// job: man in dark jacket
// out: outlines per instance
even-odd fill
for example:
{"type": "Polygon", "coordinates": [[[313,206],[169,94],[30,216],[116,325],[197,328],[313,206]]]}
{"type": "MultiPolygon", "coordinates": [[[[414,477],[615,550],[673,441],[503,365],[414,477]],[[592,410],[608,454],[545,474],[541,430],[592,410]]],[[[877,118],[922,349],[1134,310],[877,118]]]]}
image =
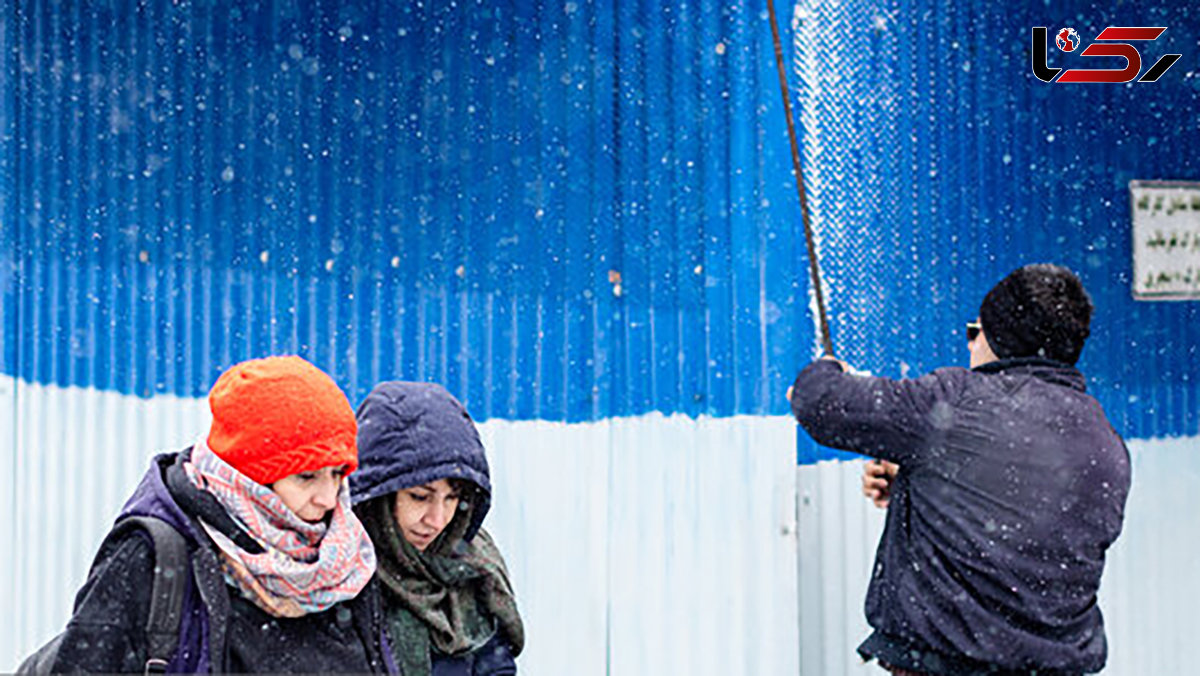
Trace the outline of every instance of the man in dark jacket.
{"type": "Polygon", "coordinates": [[[1101,670],[1108,651],[1097,597],[1106,551],[1120,533],[1130,480],[1128,451],[1074,367],[1089,333],[1092,304],[1076,275],[1056,265],[1029,265],[1014,271],[987,294],[977,321],[967,325],[972,369],[942,368],[913,381],[851,375],[839,361],[826,357],[803,369],[788,394],[795,416],[819,444],[856,451],[900,466],[886,488],[890,502],[866,603],[867,618],[875,631],[858,649],[865,659],[875,658],[895,672],[944,675],[998,673],[1076,674],[1101,670]]]}

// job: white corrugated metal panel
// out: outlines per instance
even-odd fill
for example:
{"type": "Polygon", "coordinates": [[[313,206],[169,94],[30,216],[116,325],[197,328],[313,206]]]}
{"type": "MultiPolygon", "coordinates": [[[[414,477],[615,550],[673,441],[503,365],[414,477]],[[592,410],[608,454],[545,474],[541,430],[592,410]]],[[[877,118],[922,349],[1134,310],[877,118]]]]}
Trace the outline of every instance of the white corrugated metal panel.
{"type": "Polygon", "coordinates": [[[643,418],[613,420],[610,523],[610,674],[789,674],[798,671],[795,540],[794,424],[786,418],[693,419],[653,415],[643,418]]]}
{"type": "Polygon", "coordinates": [[[1111,552],[1102,583],[1101,600],[1110,647],[1109,666],[1105,673],[1119,676],[1154,675],[1190,675],[1196,673],[1192,619],[1200,599],[1200,512],[1195,497],[1200,481],[1200,467],[1195,460],[1200,452],[1200,437],[1128,442],[1133,460],[1133,482],[1127,506],[1124,531],[1111,552]]]}
{"type": "Polygon", "coordinates": [[[9,621],[7,631],[0,632],[0,670],[15,668],[15,662],[12,658],[14,641],[23,624],[20,619],[23,608],[17,605],[15,591],[18,583],[15,564],[22,545],[16,538],[15,527],[17,520],[17,502],[15,473],[9,469],[15,467],[16,383],[12,378],[0,375],[0,499],[4,507],[0,512],[0,540],[3,544],[3,551],[0,555],[0,607],[11,609],[9,618],[16,618],[16,622],[9,621]]]}
{"type": "Polygon", "coordinates": [[[862,462],[827,461],[799,467],[797,471],[799,496],[799,547],[800,643],[801,673],[816,676],[835,676],[864,673],[875,668],[863,666],[853,649],[867,634],[863,605],[876,545],[883,526],[883,513],[861,496],[859,480],[862,462]]]}
{"type": "Polygon", "coordinates": [[[13,551],[3,559],[3,579],[11,596],[15,630],[0,635],[0,669],[16,667],[16,657],[29,652],[62,629],[97,546],[127,497],[132,493],[155,451],[183,447],[208,425],[209,415],[205,401],[166,396],[148,400],[92,390],[34,385],[19,381],[15,387],[15,427],[7,437],[13,441],[12,469],[13,523],[13,551]]]}
{"type": "MultiPolygon", "coordinates": [[[[487,523],[507,557],[528,631],[528,648],[519,661],[523,674],[772,674],[797,672],[794,427],[787,418],[693,418],[653,416],[582,424],[490,421],[480,426],[493,465],[494,507],[487,523]]],[[[15,453],[4,451],[13,461],[14,549],[0,563],[0,575],[17,630],[0,634],[0,668],[13,668],[21,657],[61,630],[100,539],[144,472],[155,449],[180,448],[208,428],[205,400],[164,397],[147,400],[76,388],[64,389],[20,384],[0,392],[16,393],[15,453]]]]}
{"type": "MultiPolygon", "coordinates": [[[[480,426],[493,464],[495,503],[488,524],[509,560],[530,639],[520,667],[527,674],[636,674],[671,673],[831,675],[877,673],[877,667],[862,665],[852,650],[867,632],[861,606],[883,515],[859,495],[860,462],[827,462],[792,468],[793,425],[785,418],[696,419],[655,415],[583,424],[490,421],[480,426]]],[[[182,447],[208,426],[205,401],[164,397],[147,400],[88,390],[34,386],[0,380],[0,403],[14,427],[3,430],[0,459],[12,472],[0,473],[12,519],[0,519],[11,552],[0,559],[0,599],[16,618],[12,631],[0,633],[0,667],[14,668],[19,658],[61,629],[97,544],[156,449],[182,447]]],[[[1200,474],[1191,459],[1200,448],[1200,438],[1131,443],[1135,476],[1123,534],[1111,555],[1101,595],[1110,640],[1110,675],[1188,673],[1186,618],[1200,599],[1200,582],[1190,573],[1200,565],[1200,524],[1190,498],[1200,474]]]]}
{"type": "Polygon", "coordinates": [[[607,651],[607,543],[610,425],[606,423],[567,425],[561,423],[489,421],[479,429],[489,456],[493,489],[493,507],[484,524],[499,544],[508,564],[527,635],[526,652],[518,659],[522,672],[534,674],[574,673],[582,676],[604,673],[607,651]]]}

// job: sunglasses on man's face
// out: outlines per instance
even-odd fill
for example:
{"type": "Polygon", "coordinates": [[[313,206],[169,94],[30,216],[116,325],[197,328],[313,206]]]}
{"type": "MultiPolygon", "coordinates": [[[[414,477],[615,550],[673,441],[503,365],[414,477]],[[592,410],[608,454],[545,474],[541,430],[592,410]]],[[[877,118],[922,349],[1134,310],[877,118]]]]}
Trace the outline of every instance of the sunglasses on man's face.
{"type": "Polygon", "coordinates": [[[978,322],[968,322],[966,325],[966,335],[969,343],[970,342],[974,341],[978,336],[981,331],[981,324],[978,322]]]}

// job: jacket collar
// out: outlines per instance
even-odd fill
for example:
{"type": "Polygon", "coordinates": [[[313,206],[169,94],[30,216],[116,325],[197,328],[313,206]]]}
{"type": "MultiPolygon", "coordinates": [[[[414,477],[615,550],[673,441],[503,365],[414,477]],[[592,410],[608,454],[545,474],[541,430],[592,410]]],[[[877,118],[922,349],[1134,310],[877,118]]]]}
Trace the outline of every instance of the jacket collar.
{"type": "Polygon", "coordinates": [[[198,531],[193,528],[189,515],[177,504],[166,485],[165,476],[166,471],[177,459],[179,453],[164,453],[153,458],[148,469],[139,485],[122,509],[118,519],[128,516],[149,516],[163,520],[193,542],[203,541],[198,531]]]}
{"type": "Polygon", "coordinates": [[[195,486],[187,476],[183,464],[190,459],[191,447],[178,455],[174,463],[164,470],[165,484],[173,500],[184,512],[205,522],[232,539],[239,547],[252,554],[263,554],[266,550],[246,532],[229,514],[213,495],[195,486]]]}
{"type": "Polygon", "coordinates": [[[1036,357],[1023,357],[996,360],[976,367],[972,370],[979,373],[1021,375],[1031,376],[1052,384],[1061,385],[1080,392],[1086,392],[1086,380],[1080,371],[1073,366],[1053,360],[1036,357]]]}

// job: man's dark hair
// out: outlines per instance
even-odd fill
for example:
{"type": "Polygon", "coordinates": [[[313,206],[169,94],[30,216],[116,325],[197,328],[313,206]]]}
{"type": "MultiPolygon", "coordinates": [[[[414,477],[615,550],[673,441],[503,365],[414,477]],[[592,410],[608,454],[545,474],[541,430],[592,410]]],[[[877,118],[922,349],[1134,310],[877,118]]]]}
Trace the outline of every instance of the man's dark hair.
{"type": "Polygon", "coordinates": [[[981,304],[979,315],[984,333],[993,352],[1000,358],[1040,357],[1075,365],[1090,333],[1090,322],[1093,311],[1092,301],[1078,277],[1066,267],[1052,264],[1031,264],[1016,269],[993,287],[981,304]]]}

